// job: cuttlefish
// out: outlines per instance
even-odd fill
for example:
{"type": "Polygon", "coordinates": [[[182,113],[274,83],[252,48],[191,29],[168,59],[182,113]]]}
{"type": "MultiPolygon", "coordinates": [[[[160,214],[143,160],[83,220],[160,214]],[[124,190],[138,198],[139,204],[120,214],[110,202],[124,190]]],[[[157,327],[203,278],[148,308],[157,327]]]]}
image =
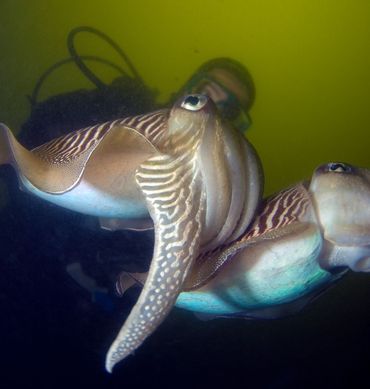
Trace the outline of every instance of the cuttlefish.
{"type": "Polygon", "coordinates": [[[254,149],[241,133],[235,130],[220,116],[211,99],[204,95],[188,95],[179,99],[171,109],[164,109],[148,114],[116,120],[77,131],[58,138],[29,151],[19,144],[6,126],[0,124],[0,164],[11,164],[16,171],[22,189],[43,199],[63,207],[100,218],[102,226],[110,229],[121,228],[145,229],[154,226],[155,240],[153,256],[143,289],[138,300],[113,343],[107,355],[106,368],[110,372],[114,365],[131,353],[150,335],[165,318],[175,303],[197,259],[205,253],[234,241],[248,228],[260,203],[263,183],[261,163],[254,149]]]}
{"type": "MultiPolygon", "coordinates": [[[[205,253],[198,258],[184,284],[183,290],[177,298],[175,306],[195,312],[204,319],[218,317],[277,318],[296,313],[328,287],[345,274],[349,269],[360,272],[370,272],[370,170],[341,163],[328,163],[317,168],[310,181],[303,181],[264,200],[253,222],[240,237],[230,243],[226,243],[205,253]]],[[[136,282],[140,284],[145,280],[146,274],[142,273],[138,274],[122,273],[117,282],[117,289],[121,294],[136,282]]]]}

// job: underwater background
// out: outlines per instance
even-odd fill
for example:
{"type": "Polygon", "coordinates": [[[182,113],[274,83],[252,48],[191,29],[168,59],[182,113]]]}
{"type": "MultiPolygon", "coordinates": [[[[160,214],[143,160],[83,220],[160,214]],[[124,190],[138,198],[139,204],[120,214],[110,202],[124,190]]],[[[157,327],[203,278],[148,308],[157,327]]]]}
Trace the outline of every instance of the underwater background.
{"type": "MultiPolygon", "coordinates": [[[[158,91],[158,101],[163,102],[176,92],[202,63],[215,57],[228,57],[240,61],[250,71],[257,92],[250,113],[252,124],[246,133],[262,159],[266,178],[265,191],[269,194],[310,176],[316,166],[327,161],[343,161],[370,168],[370,2],[365,0],[283,1],[235,1],[209,0],[180,2],[167,0],[145,1],[92,1],[1,0],[0,5],[0,119],[17,133],[30,114],[30,104],[25,95],[30,95],[40,75],[55,62],[67,57],[66,38],[72,28],[83,25],[92,26],[103,31],[122,46],[147,85],[158,91]]],[[[155,334],[130,358],[116,368],[112,376],[104,371],[105,352],[135,300],[135,294],[130,295],[111,312],[93,303],[66,274],[61,256],[86,254],[87,259],[98,252],[117,257],[123,247],[115,241],[123,239],[134,259],[144,262],[151,249],[151,236],[134,234],[111,234],[79,228],[81,222],[78,216],[32,200],[26,194],[18,193],[14,174],[2,168],[0,185],[2,217],[0,221],[0,384],[2,388],[85,387],[117,388],[132,385],[143,387],[154,384],[163,387],[192,386],[286,388],[291,387],[348,387],[367,380],[370,360],[370,278],[365,274],[350,274],[297,316],[275,321],[215,320],[204,322],[198,320],[190,313],[175,309],[155,334]]],[[[50,75],[40,91],[40,100],[69,91],[95,88],[73,64],[67,64],[50,75]]],[[[76,40],[81,54],[101,56],[117,63],[122,61],[106,43],[92,36],[82,34],[76,40]]],[[[117,76],[116,72],[103,65],[91,64],[94,71],[109,84],[117,76]]]]}

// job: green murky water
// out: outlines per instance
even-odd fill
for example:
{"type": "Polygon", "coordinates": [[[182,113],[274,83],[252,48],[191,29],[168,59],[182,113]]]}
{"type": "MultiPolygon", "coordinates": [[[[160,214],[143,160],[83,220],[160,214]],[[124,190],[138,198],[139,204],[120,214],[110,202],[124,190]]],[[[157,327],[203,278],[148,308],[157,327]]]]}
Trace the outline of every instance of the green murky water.
{"type": "MultiPolygon", "coordinates": [[[[65,40],[69,31],[77,25],[91,25],[104,31],[123,47],[148,85],[158,89],[163,100],[180,87],[200,64],[214,57],[225,56],[239,60],[250,70],[256,86],[256,99],[251,111],[252,125],[248,135],[261,156],[266,174],[266,191],[269,193],[310,175],[316,165],[331,160],[342,160],[364,166],[370,166],[369,144],[370,138],[370,3],[364,0],[288,1],[212,0],[177,2],[166,0],[148,1],[120,0],[92,1],[1,0],[0,45],[2,55],[0,61],[0,120],[8,124],[16,131],[29,114],[29,106],[25,96],[30,93],[40,74],[53,63],[67,56],[65,40]]],[[[72,64],[55,72],[42,88],[41,99],[64,91],[92,87],[72,64]]],[[[82,54],[94,54],[118,62],[119,58],[107,45],[94,37],[81,35],[77,43],[82,54]]],[[[116,76],[115,72],[97,64],[94,69],[107,83],[116,76]]]]}

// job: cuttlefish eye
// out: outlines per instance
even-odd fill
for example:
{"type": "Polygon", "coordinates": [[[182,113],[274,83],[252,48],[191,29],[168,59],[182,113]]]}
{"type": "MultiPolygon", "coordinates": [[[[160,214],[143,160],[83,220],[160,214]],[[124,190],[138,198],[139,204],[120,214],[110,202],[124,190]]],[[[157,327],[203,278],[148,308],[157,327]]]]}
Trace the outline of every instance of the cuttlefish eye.
{"type": "Polygon", "coordinates": [[[204,107],[208,101],[208,97],[206,95],[196,94],[192,94],[194,95],[190,95],[186,96],[181,104],[181,107],[187,110],[194,111],[198,111],[204,107]]]}
{"type": "Polygon", "coordinates": [[[352,170],[351,166],[347,164],[341,163],[329,163],[327,166],[327,170],[328,172],[343,173],[350,173],[352,170]]]}

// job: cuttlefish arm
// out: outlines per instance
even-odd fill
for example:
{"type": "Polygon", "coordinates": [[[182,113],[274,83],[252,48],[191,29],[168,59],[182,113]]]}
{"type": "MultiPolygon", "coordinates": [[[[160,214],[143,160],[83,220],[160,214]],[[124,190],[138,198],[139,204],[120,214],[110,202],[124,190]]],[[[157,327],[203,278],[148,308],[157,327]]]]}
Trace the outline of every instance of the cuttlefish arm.
{"type": "Polygon", "coordinates": [[[136,180],[145,198],[148,209],[154,224],[155,234],[155,241],[153,257],[145,284],[138,300],[109,350],[106,360],[106,370],[111,372],[115,364],[133,352],[154,331],[167,315],[175,303],[191,267],[199,252],[205,216],[205,194],[203,180],[198,161],[198,150],[204,127],[203,120],[204,114],[195,115],[185,115],[185,119],[181,121],[178,114],[168,127],[172,131],[170,141],[162,148],[169,153],[162,153],[149,159],[138,167],[136,175],[136,180]]]}
{"type": "Polygon", "coordinates": [[[146,197],[147,205],[155,227],[155,242],[153,260],[143,289],[137,302],[112,345],[106,359],[106,368],[110,373],[114,365],[134,351],[157,327],[167,315],[175,303],[184,282],[195,259],[198,255],[204,214],[204,198],[201,177],[194,163],[174,160],[167,156],[160,156],[151,160],[141,166],[136,175],[138,183],[146,197]]]}

